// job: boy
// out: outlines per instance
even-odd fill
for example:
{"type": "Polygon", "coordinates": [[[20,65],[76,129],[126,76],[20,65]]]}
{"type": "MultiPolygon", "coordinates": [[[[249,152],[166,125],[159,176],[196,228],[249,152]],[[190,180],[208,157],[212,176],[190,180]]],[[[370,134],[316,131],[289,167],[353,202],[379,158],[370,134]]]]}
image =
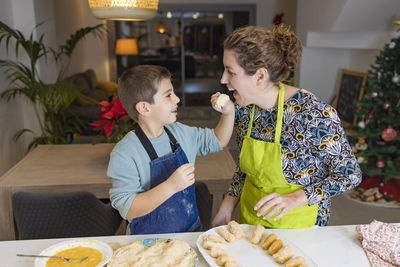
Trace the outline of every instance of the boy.
{"type": "Polygon", "coordinates": [[[195,196],[194,183],[194,163],[197,155],[201,156],[219,151],[228,144],[233,129],[234,111],[233,101],[229,101],[222,107],[216,104],[219,93],[214,94],[210,99],[214,109],[222,113],[219,123],[214,130],[191,127],[176,122],[179,99],[174,92],[169,71],[162,66],[140,65],[125,71],[119,79],[118,90],[120,99],[129,116],[138,123],[136,130],[127,134],[114,148],[111,154],[107,174],[112,179],[112,187],[110,191],[110,197],[113,207],[119,210],[121,216],[129,220],[130,223],[126,234],[143,234],[200,231],[202,226],[198,214],[195,196]]]}

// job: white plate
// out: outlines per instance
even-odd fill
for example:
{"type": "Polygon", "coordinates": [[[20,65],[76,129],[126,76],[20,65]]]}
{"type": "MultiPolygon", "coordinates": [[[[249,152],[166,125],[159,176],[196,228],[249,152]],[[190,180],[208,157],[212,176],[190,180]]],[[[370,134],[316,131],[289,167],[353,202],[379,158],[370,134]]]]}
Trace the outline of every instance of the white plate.
{"type": "MultiPolygon", "coordinates": [[[[112,248],[107,244],[103,242],[95,240],[87,239],[74,239],[76,240],[71,240],[58,243],[42,251],[39,255],[47,255],[52,256],[61,251],[72,248],[81,246],[82,247],[87,247],[96,249],[101,252],[103,257],[102,260],[96,267],[100,267],[105,265],[109,261],[113,254],[112,248]]],[[[48,260],[48,258],[36,258],[34,267],[45,267],[48,260]]]]}
{"type": "MultiPolygon", "coordinates": [[[[252,244],[250,241],[255,225],[241,224],[241,226],[245,233],[247,238],[238,239],[232,243],[226,243],[228,247],[228,255],[233,256],[237,261],[240,264],[244,267],[263,266],[278,266],[282,267],[283,265],[276,263],[270,255],[265,250],[261,248],[261,245],[264,240],[271,232],[265,229],[263,237],[258,245],[252,244]]],[[[219,236],[217,232],[217,228],[223,227],[227,229],[229,228],[225,225],[210,229],[199,236],[196,242],[197,247],[204,258],[211,267],[219,267],[215,258],[211,257],[209,250],[205,250],[201,245],[201,241],[204,235],[210,234],[219,236]]],[[[300,256],[304,258],[308,266],[313,267],[317,266],[314,261],[291,242],[283,238],[278,235],[278,238],[281,239],[284,245],[290,245],[294,251],[294,256],[300,256]]]]}

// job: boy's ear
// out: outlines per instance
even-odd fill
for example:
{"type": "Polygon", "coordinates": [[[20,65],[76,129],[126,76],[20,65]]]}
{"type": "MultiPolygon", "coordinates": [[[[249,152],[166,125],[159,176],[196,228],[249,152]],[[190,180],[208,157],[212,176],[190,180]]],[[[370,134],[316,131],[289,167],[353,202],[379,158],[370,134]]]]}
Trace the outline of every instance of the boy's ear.
{"type": "Polygon", "coordinates": [[[266,68],[262,67],[264,68],[260,68],[256,71],[255,76],[256,74],[257,85],[260,85],[264,83],[269,80],[269,74],[266,68]]]}
{"type": "Polygon", "coordinates": [[[146,115],[150,110],[149,105],[150,104],[144,101],[141,101],[137,103],[135,107],[139,114],[144,115],[142,116],[146,116],[146,115]]]}

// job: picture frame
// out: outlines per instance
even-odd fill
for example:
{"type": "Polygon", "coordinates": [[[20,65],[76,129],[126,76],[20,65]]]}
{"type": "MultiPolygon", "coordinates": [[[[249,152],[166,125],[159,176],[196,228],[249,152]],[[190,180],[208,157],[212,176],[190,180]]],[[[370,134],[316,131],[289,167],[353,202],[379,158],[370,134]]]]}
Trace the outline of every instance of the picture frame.
{"type": "Polygon", "coordinates": [[[334,106],[337,111],[338,115],[342,122],[343,126],[350,126],[351,124],[355,125],[357,121],[357,117],[355,113],[357,107],[357,103],[363,98],[364,92],[364,87],[366,83],[368,74],[366,73],[359,72],[342,69],[340,75],[334,106]]]}

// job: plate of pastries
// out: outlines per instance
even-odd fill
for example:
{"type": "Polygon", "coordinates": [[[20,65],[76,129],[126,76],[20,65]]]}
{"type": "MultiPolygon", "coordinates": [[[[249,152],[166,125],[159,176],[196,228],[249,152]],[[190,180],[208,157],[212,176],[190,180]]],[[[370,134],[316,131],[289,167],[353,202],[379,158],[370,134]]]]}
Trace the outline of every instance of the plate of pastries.
{"type": "Polygon", "coordinates": [[[304,267],[316,267],[315,262],[297,247],[288,240],[282,238],[260,225],[239,224],[235,221],[230,221],[228,225],[224,225],[213,228],[205,232],[198,237],[196,244],[200,252],[209,265],[215,267],[223,266],[228,267],[267,266],[304,267]]]}

